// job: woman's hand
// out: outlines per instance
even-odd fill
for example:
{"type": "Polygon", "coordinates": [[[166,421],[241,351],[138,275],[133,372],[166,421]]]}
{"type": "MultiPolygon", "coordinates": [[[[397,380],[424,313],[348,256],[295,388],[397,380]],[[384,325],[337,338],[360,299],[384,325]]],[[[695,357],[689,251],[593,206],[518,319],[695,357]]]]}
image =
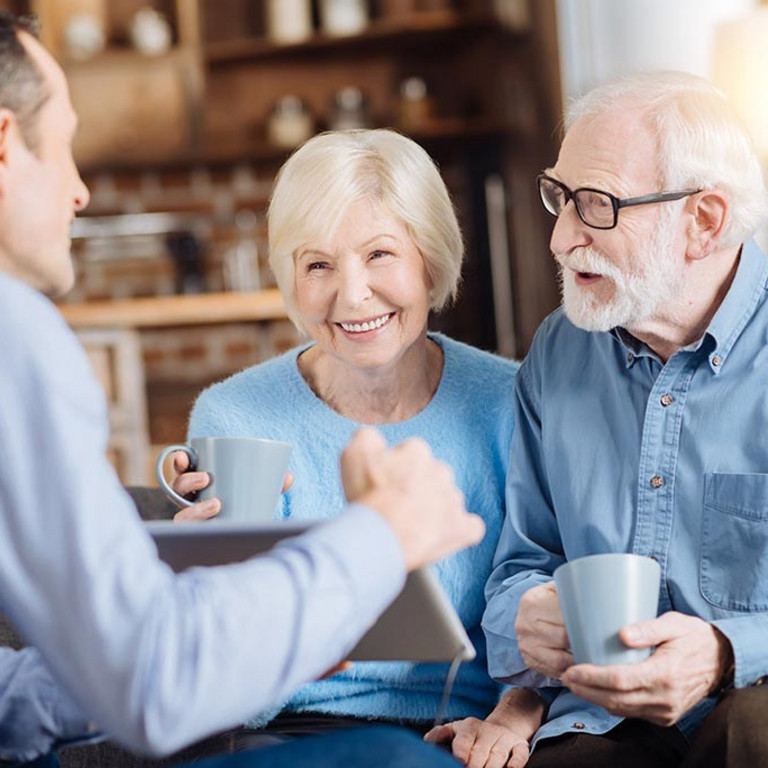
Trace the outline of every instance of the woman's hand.
{"type": "MultiPolygon", "coordinates": [[[[208,473],[204,472],[189,471],[189,456],[181,450],[172,454],[174,472],[176,476],[171,484],[174,491],[181,496],[199,492],[209,485],[210,479],[208,473]]],[[[174,515],[174,521],[197,521],[209,519],[218,515],[221,507],[220,499],[214,498],[196,503],[190,507],[184,507],[174,515]]],[[[286,492],[293,484],[294,479],[290,471],[285,477],[282,492],[286,492]]]]}
{"type": "MultiPolygon", "coordinates": [[[[211,481],[207,472],[201,472],[189,471],[189,456],[182,451],[177,451],[172,454],[172,461],[175,477],[171,485],[174,491],[178,494],[185,497],[189,494],[196,493],[207,487],[211,481]]],[[[195,503],[192,507],[184,507],[174,515],[174,521],[196,521],[210,519],[219,513],[221,505],[219,499],[214,498],[195,503]]]]}
{"type": "Polygon", "coordinates": [[[424,736],[425,740],[434,743],[450,740],[453,756],[469,768],[523,768],[528,762],[530,748],[526,737],[506,727],[488,721],[471,717],[435,727],[424,736]]]}

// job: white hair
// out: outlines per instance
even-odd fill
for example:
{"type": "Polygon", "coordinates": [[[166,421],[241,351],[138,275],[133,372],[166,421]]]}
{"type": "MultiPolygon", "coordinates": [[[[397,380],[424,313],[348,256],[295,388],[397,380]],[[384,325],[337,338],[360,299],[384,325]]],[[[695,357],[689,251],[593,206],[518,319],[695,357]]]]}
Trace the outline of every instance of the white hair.
{"type": "Polygon", "coordinates": [[[392,214],[401,220],[424,260],[431,285],[430,308],[439,310],[455,298],[458,290],[464,247],[455,211],[444,183],[434,163],[424,149],[411,140],[389,129],[326,132],[314,137],[301,146],[283,165],[276,178],[268,210],[269,260],[292,320],[302,330],[295,304],[294,258],[312,241],[333,237],[350,205],[360,200],[367,199],[385,205],[392,214]]]}
{"type": "Polygon", "coordinates": [[[666,190],[718,188],[727,195],[730,205],[729,214],[720,241],[723,247],[735,246],[752,236],[768,214],[768,197],[760,163],[749,135],[721,91],[704,79],[688,73],[671,71],[638,73],[623,77],[595,89],[570,105],[565,116],[566,132],[577,120],[597,116],[629,107],[638,106],[643,109],[658,143],[658,166],[659,180],[666,190]]]}

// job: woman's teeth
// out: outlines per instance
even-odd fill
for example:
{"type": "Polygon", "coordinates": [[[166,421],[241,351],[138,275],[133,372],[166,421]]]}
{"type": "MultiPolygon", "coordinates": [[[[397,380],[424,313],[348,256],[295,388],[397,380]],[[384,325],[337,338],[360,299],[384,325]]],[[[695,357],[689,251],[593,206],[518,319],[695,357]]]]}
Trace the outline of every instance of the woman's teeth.
{"type": "Polygon", "coordinates": [[[346,331],[352,333],[361,333],[380,328],[389,320],[392,315],[388,314],[367,322],[361,323],[348,323],[340,322],[339,325],[346,331]]]}

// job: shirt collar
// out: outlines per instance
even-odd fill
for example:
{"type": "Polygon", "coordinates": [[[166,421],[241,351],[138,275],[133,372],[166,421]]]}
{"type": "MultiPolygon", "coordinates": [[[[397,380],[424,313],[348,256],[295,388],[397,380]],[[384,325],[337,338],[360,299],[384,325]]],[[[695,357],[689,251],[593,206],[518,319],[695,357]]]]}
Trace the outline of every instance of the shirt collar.
{"type": "Polygon", "coordinates": [[[635,363],[639,357],[649,357],[655,359],[659,359],[657,355],[646,345],[623,328],[617,327],[609,331],[614,338],[624,349],[624,360],[625,368],[631,368],[635,363]]]}
{"type": "MultiPolygon", "coordinates": [[[[710,338],[708,357],[710,368],[716,375],[722,368],[734,343],[754,312],[759,301],[768,284],[768,259],[753,239],[749,239],[742,247],[734,280],[725,297],[712,319],[703,337],[683,349],[687,351],[696,351],[710,338]]],[[[630,368],[639,357],[647,356],[659,360],[653,351],[623,328],[615,328],[610,332],[625,349],[625,367],[630,368]]]]}
{"type": "Polygon", "coordinates": [[[768,283],[768,259],[752,238],[742,246],[736,274],[728,292],[712,319],[706,332],[715,342],[709,356],[709,363],[714,373],[718,373],[722,368],[733,346],[741,332],[753,314],[768,283]]]}

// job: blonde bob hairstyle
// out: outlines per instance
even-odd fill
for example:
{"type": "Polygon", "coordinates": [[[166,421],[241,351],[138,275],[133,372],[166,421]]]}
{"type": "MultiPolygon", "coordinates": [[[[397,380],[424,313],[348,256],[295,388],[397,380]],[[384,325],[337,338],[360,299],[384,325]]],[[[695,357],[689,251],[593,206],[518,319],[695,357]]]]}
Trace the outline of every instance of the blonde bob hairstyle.
{"type": "Polygon", "coordinates": [[[657,169],[662,189],[673,190],[689,188],[718,188],[727,195],[730,205],[728,218],[720,240],[721,247],[731,247],[740,244],[753,235],[768,214],[768,199],[760,164],[749,135],[720,90],[702,78],[683,72],[666,71],[638,73],[623,77],[593,90],[571,105],[565,117],[566,130],[578,120],[616,112],[625,108],[638,106],[642,108],[658,143],[658,158],[657,169]]]}
{"type": "Polygon", "coordinates": [[[455,298],[458,290],[464,247],[454,208],[444,183],[434,163],[426,152],[416,143],[391,129],[330,131],[316,136],[295,151],[279,171],[273,188],[268,211],[268,235],[270,264],[286,303],[289,316],[300,331],[304,331],[295,305],[295,258],[314,241],[332,239],[351,204],[361,200],[369,200],[383,205],[402,222],[423,258],[431,286],[430,307],[438,311],[455,298]]]}

